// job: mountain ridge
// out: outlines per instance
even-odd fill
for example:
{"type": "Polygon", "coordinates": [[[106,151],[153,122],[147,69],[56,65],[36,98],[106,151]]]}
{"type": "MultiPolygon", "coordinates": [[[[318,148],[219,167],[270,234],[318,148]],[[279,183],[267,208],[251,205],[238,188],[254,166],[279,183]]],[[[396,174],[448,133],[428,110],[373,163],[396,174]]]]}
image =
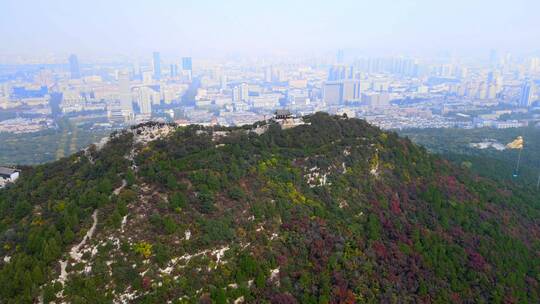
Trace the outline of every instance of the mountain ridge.
{"type": "Polygon", "coordinates": [[[534,302],[538,300],[540,232],[538,195],[513,186],[475,176],[393,133],[384,132],[360,120],[318,113],[303,118],[307,124],[284,130],[275,122],[262,122],[239,128],[190,126],[186,127],[151,123],[113,134],[102,148],[93,146],[60,161],[32,168],[19,182],[0,194],[2,257],[12,256],[0,269],[1,297],[8,303],[33,302],[43,293],[43,300],[76,303],[230,302],[315,303],[396,302],[534,302]],[[97,227],[92,238],[82,248],[81,262],[66,254],[81,241],[93,222],[97,227]],[[63,273],[58,261],[67,261],[64,285],[56,279],[63,273]]]}

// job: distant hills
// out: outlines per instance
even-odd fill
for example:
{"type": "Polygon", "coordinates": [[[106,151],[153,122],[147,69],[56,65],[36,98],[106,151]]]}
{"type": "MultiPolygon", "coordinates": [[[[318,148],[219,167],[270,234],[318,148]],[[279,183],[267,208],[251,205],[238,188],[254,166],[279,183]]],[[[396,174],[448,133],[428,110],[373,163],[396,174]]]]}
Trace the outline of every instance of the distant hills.
{"type": "Polygon", "coordinates": [[[426,147],[429,151],[437,153],[450,160],[459,166],[465,166],[481,176],[502,180],[511,181],[518,185],[535,188],[540,174],[540,128],[536,127],[522,128],[496,129],[487,128],[473,129],[411,129],[399,131],[399,135],[409,137],[412,141],[426,147]],[[519,165],[517,178],[513,177],[514,170],[516,172],[519,150],[513,149],[506,149],[505,145],[521,136],[524,140],[524,145],[519,165]]]}

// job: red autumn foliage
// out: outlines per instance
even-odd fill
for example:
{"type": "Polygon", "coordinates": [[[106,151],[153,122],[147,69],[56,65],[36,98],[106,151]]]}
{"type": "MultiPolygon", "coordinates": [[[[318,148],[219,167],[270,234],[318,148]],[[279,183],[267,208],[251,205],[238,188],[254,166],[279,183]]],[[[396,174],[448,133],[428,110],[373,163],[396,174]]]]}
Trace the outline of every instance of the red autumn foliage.
{"type": "Polygon", "coordinates": [[[375,241],[372,246],[375,252],[379,258],[385,259],[388,257],[388,253],[386,248],[383,243],[379,241],[375,241]]]}
{"type": "Polygon", "coordinates": [[[401,211],[399,199],[395,194],[390,203],[390,208],[393,213],[397,215],[401,214],[401,211]]]}
{"type": "Polygon", "coordinates": [[[470,267],[478,271],[482,271],[484,268],[486,263],[484,257],[477,252],[471,249],[467,249],[467,253],[469,257],[469,263],[470,267]]]}
{"type": "Polygon", "coordinates": [[[511,295],[507,295],[504,300],[504,303],[507,304],[513,304],[518,303],[517,299],[511,295]]]}
{"type": "Polygon", "coordinates": [[[406,244],[410,246],[414,244],[413,243],[411,239],[409,238],[407,234],[402,234],[404,233],[400,234],[398,239],[399,239],[400,242],[406,244]]]}
{"type": "Polygon", "coordinates": [[[331,302],[331,303],[342,304],[352,304],[356,303],[354,294],[350,289],[339,287],[335,287],[333,291],[333,298],[331,302]]]}
{"type": "Polygon", "coordinates": [[[455,292],[450,295],[450,296],[452,303],[454,303],[458,304],[463,302],[459,294],[455,292]]]}
{"type": "Polygon", "coordinates": [[[298,303],[296,299],[291,295],[288,293],[281,293],[283,294],[278,294],[274,295],[271,299],[271,303],[276,304],[294,304],[298,303]]]}
{"type": "Polygon", "coordinates": [[[287,264],[287,260],[288,260],[287,256],[283,255],[278,255],[276,259],[277,259],[277,263],[281,266],[283,266],[287,264]]]}
{"type": "Polygon", "coordinates": [[[439,188],[443,190],[447,198],[453,198],[461,202],[472,200],[472,195],[468,192],[466,188],[462,183],[457,180],[455,176],[451,176],[445,175],[447,176],[440,176],[438,182],[440,186],[439,188]]]}
{"type": "Polygon", "coordinates": [[[143,289],[147,290],[151,288],[151,278],[146,276],[142,278],[142,285],[143,289]]]}

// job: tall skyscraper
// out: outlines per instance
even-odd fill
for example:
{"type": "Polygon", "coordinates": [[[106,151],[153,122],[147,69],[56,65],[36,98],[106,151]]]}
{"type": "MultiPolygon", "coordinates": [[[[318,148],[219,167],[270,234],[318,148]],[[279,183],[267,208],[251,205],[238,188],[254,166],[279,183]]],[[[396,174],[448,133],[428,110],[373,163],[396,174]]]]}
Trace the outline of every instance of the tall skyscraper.
{"type": "Polygon", "coordinates": [[[337,81],[347,79],[352,79],[354,76],[354,69],[352,66],[348,67],[344,65],[337,65],[330,68],[328,76],[328,81],[337,81]]]}
{"type": "Polygon", "coordinates": [[[496,67],[498,64],[498,54],[496,50],[495,49],[491,49],[490,51],[489,58],[490,65],[493,67],[496,67]]]}
{"type": "Polygon", "coordinates": [[[487,74],[487,83],[489,84],[493,84],[495,80],[495,73],[492,71],[487,74]]]}
{"type": "Polygon", "coordinates": [[[327,106],[335,106],[340,104],[342,100],[342,91],[343,83],[341,82],[332,81],[330,82],[326,82],[324,86],[323,93],[323,99],[327,106]]]}
{"type": "Polygon", "coordinates": [[[160,53],[158,52],[154,52],[153,55],[153,65],[154,79],[159,80],[160,80],[161,76],[161,68],[160,53]]]}
{"type": "Polygon", "coordinates": [[[152,111],[152,104],[155,103],[159,103],[159,100],[154,101],[155,99],[159,99],[159,92],[154,91],[153,89],[149,87],[144,86],[136,89],[135,90],[135,91],[137,95],[137,102],[139,107],[140,113],[141,114],[147,116],[151,115],[152,111]]]}
{"type": "Polygon", "coordinates": [[[136,61],[133,63],[132,72],[135,78],[140,79],[141,79],[141,70],[140,65],[138,61],[136,61]]]}
{"type": "Polygon", "coordinates": [[[344,51],[343,49],[339,49],[337,52],[336,58],[337,64],[343,64],[344,62],[344,51]]]}
{"type": "Polygon", "coordinates": [[[521,89],[521,93],[519,102],[519,106],[522,107],[530,107],[532,104],[534,96],[534,85],[531,81],[526,81],[523,85],[521,89]]]}
{"type": "Polygon", "coordinates": [[[178,73],[178,69],[176,64],[171,64],[170,67],[170,77],[173,78],[177,77],[178,73]]]}
{"type": "Polygon", "coordinates": [[[143,84],[148,85],[153,83],[153,72],[151,71],[143,71],[141,74],[142,79],[143,83],[143,84]]]}
{"type": "Polygon", "coordinates": [[[150,99],[148,98],[144,98],[146,99],[142,99],[139,104],[141,114],[146,115],[151,115],[152,111],[152,104],[150,99]]]}
{"type": "Polygon", "coordinates": [[[71,79],[80,79],[80,77],[81,77],[79,64],[77,56],[75,54],[71,54],[69,58],[70,69],[71,79]]]}
{"type": "Polygon", "coordinates": [[[540,58],[538,57],[534,57],[530,59],[530,71],[534,73],[540,71],[540,58]]]}
{"type": "Polygon", "coordinates": [[[221,75],[220,82],[220,89],[222,90],[226,90],[227,88],[227,76],[225,75],[221,75]]]}
{"type": "Polygon", "coordinates": [[[361,97],[361,83],[359,79],[349,79],[351,80],[347,80],[343,81],[342,90],[342,101],[347,102],[360,101],[361,97]]]}
{"type": "Polygon", "coordinates": [[[186,57],[182,58],[182,70],[191,71],[193,71],[193,64],[191,58],[192,57],[186,57]]]}
{"type": "Polygon", "coordinates": [[[183,57],[182,60],[182,68],[183,70],[192,71],[192,58],[190,57],[183,57]]]}
{"type": "Polygon", "coordinates": [[[184,80],[189,81],[193,80],[192,79],[192,58],[190,57],[183,57],[182,60],[182,73],[184,80]]]}
{"type": "Polygon", "coordinates": [[[268,83],[272,82],[273,70],[272,66],[267,66],[265,69],[264,78],[265,76],[265,82],[269,82],[268,83]]]}
{"type": "Polygon", "coordinates": [[[242,83],[242,84],[233,88],[233,101],[236,102],[243,101],[247,101],[249,98],[249,87],[246,83],[242,83]]]}
{"type": "Polygon", "coordinates": [[[390,95],[387,93],[364,93],[366,94],[362,94],[362,101],[367,103],[370,107],[372,109],[376,109],[387,108],[390,104],[390,95]]]}
{"type": "Polygon", "coordinates": [[[118,75],[119,97],[120,107],[123,115],[127,120],[132,119],[133,115],[132,94],[131,93],[129,73],[125,72],[120,72],[118,75]]]}

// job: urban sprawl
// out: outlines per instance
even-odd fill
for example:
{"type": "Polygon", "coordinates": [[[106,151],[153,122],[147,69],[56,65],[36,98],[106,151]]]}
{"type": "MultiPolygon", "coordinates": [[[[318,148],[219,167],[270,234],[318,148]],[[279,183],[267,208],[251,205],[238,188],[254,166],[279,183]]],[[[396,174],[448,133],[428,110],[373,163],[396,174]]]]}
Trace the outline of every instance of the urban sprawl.
{"type": "Polygon", "coordinates": [[[404,57],[369,58],[365,57],[345,58],[343,50],[336,55],[312,59],[290,60],[194,60],[190,57],[162,59],[159,52],[151,53],[147,59],[121,63],[81,63],[76,55],[69,56],[65,62],[23,63],[0,66],[0,114],[0,132],[28,133],[57,127],[56,119],[64,117],[89,121],[97,128],[117,128],[150,120],[175,122],[179,124],[241,125],[269,118],[278,109],[286,109],[299,116],[319,111],[362,118],[385,129],[458,127],[456,128],[511,128],[538,124],[540,120],[540,105],[536,88],[540,83],[540,57],[527,57],[515,58],[508,54],[500,55],[493,50],[482,62],[452,58],[420,59],[404,57]]]}

